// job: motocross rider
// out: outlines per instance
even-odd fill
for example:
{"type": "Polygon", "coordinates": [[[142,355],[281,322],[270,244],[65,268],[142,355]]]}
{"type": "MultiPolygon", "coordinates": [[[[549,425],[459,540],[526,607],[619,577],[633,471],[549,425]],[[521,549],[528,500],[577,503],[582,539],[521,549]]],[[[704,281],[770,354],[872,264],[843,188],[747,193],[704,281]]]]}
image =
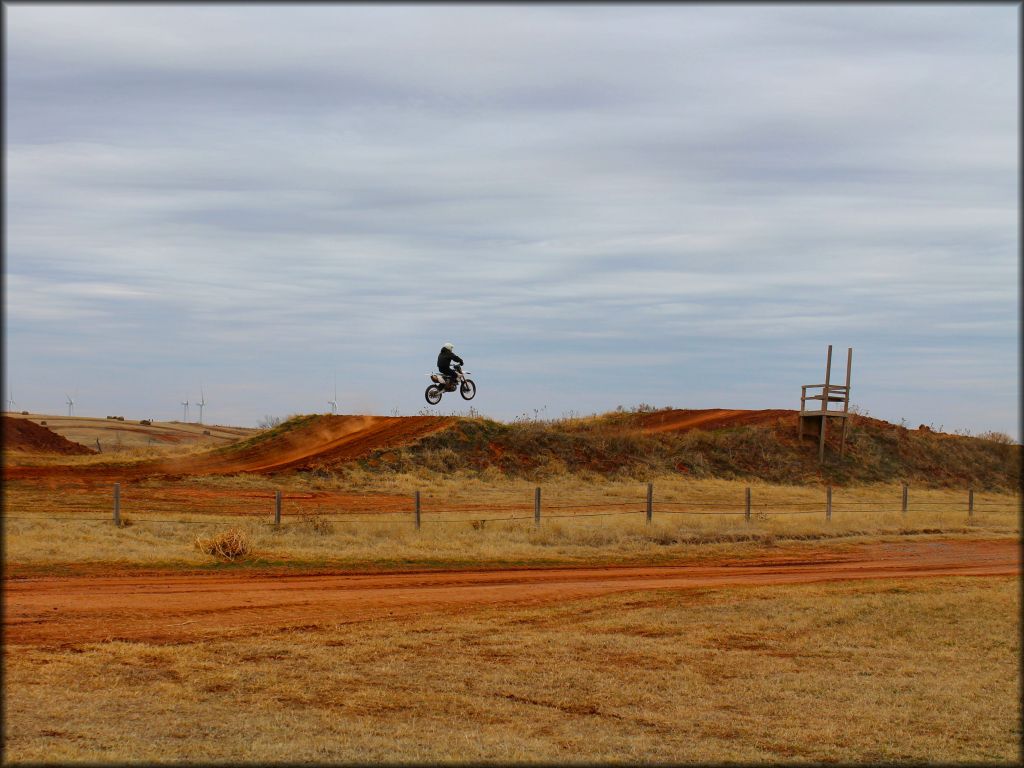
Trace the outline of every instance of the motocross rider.
{"type": "Polygon", "coordinates": [[[459,365],[463,365],[463,359],[454,354],[452,343],[449,342],[444,344],[438,356],[437,362],[437,366],[440,372],[446,379],[450,386],[455,380],[455,374],[450,367],[453,361],[459,365]]]}

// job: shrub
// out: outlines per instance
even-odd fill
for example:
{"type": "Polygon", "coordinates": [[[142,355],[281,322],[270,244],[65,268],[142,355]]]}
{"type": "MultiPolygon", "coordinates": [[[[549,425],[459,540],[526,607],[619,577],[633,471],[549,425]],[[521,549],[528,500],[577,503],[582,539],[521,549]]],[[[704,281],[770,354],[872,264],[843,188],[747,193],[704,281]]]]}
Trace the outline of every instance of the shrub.
{"type": "Polygon", "coordinates": [[[204,553],[226,561],[233,561],[243,559],[252,552],[252,544],[248,534],[239,529],[230,529],[215,535],[207,540],[197,536],[195,540],[195,545],[198,550],[204,553]]]}

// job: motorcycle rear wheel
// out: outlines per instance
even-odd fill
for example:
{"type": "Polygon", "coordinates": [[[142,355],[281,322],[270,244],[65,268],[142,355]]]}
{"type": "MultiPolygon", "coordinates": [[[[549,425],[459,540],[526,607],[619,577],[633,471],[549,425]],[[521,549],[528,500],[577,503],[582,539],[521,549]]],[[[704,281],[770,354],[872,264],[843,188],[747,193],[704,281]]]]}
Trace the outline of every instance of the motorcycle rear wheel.
{"type": "Polygon", "coordinates": [[[426,401],[432,405],[438,404],[442,398],[442,391],[440,387],[434,384],[426,387],[425,396],[426,401]]]}
{"type": "Polygon", "coordinates": [[[463,399],[467,401],[473,399],[476,393],[475,383],[471,380],[465,378],[460,387],[460,393],[463,399]]]}

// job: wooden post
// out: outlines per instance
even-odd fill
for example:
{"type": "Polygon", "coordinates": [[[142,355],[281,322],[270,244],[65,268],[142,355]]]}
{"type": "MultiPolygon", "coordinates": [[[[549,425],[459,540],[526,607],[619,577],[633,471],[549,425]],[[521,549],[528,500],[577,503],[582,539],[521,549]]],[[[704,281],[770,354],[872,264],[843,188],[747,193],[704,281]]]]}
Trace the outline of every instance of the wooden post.
{"type": "Polygon", "coordinates": [[[906,514],[908,510],[908,484],[903,482],[902,495],[902,513],[906,514]]]}
{"type": "Polygon", "coordinates": [[[831,522],[832,514],[832,485],[827,486],[826,501],[826,520],[831,522]]]}
{"type": "Polygon", "coordinates": [[[852,357],[852,347],[848,349],[845,389],[843,426],[842,430],[840,454],[845,456],[845,444],[848,430],[849,412],[850,388],[852,357]]]}
{"type": "Polygon", "coordinates": [[[120,510],[120,483],[114,483],[114,497],[113,520],[115,526],[120,527],[121,523],[120,510]]]}
{"type": "Polygon", "coordinates": [[[647,483],[647,495],[646,518],[646,522],[648,525],[652,523],[653,509],[653,483],[647,483]]]}
{"type": "Polygon", "coordinates": [[[748,486],[745,491],[745,520],[749,523],[751,519],[751,490],[748,486]]]}
{"type": "Polygon", "coordinates": [[[541,488],[536,486],[534,497],[534,513],[535,527],[539,528],[541,520],[541,488]]]}
{"type": "Polygon", "coordinates": [[[806,394],[807,386],[803,385],[801,388],[801,394],[800,415],[798,415],[798,437],[802,442],[803,430],[803,415],[802,415],[806,408],[806,394]]]}
{"type": "Polygon", "coordinates": [[[828,345],[827,356],[825,381],[822,393],[821,424],[819,443],[819,463],[823,462],[826,433],[827,418],[826,414],[827,410],[829,393],[830,373],[832,350],[832,345],[828,345]]]}
{"type": "Polygon", "coordinates": [[[281,521],[282,499],[282,492],[278,489],[275,493],[275,526],[280,528],[281,521]]]}
{"type": "Polygon", "coordinates": [[[968,503],[968,511],[969,517],[973,517],[974,509],[974,490],[969,488],[968,503]]]}
{"type": "Polygon", "coordinates": [[[421,512],[420,491],[417,490],[415,493],[415,527],[418,531],[421,526],[421,512]]]}

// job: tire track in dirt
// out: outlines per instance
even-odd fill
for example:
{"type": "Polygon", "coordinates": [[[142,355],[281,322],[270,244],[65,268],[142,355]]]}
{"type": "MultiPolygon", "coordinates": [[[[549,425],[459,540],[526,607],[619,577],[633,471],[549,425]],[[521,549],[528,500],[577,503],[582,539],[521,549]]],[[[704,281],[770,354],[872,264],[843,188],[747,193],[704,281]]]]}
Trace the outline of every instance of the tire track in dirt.
{"type": "Polygon", "coordinates": [[[645,414],[640,417],[640,424],[642,431],[650,433],[676,431],[680,432],[696,429],[717,429],[758,424],[772,424],[779,418],[796,417],[796,411],[781,409],[751,410],[719,409],[703,409],[701,410],[672,410],[645,414]]]}
{"type": "Polygon", "coordinates": [[[639,590],[778,585],[858,579],[952,576],[1008,576],[1021,574],[1019,542],[1004,540],[955,540],[866,545],[840,553],[822,553],[821,557],[786,555],[763,559],[652,567],[549,568],[347,575],[195,574],[94,577],[51,577],[5,580],[4,634],[7,645],[72,645],[116,639],[162,643],[195,641],[220,636],[234,636],[319,627],[427,612],[465,610],[471,607],[547,603],[639,590]]]}

